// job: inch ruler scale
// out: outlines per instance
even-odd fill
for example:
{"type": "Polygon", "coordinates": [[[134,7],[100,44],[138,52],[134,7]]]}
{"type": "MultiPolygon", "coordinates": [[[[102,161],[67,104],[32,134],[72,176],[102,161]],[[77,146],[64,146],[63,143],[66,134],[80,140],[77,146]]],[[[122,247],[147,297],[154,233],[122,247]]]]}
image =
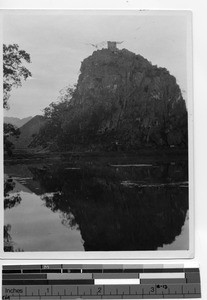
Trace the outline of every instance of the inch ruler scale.
{"type": "Polygon", "coordinates": [[[200,273],[198,268],[185,268],[184,265],[159,265],[155,264],[137,265],[109,265],[111,264],[99,265],[95,264],[91,265],[87,264],[83,265],[65,264],[55,264],[51,265],[4,265],[2,271],[2,299],[12,300],[75,299],[152,299],[175,298],[201,298],[200,273]]]}

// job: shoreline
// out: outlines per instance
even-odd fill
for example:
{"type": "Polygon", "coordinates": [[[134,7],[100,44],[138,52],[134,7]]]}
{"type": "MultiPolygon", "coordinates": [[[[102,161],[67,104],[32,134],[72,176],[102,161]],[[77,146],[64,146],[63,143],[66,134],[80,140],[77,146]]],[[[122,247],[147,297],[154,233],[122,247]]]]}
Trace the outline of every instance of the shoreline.
{"type": "Polygon", "coordinates": [[[170,151],[166,152],[162,151],[145,151],[141,150],[136,152],[54,152],[36,153],[26,152],[14,153],[13,157],[4,157],[4,165],[8,164],[12,164],[36,162],[63,162],[69,162],[71,163],[88,161],[114,163],[121,161],[127,162],[140,163],[165,162],[169,162],[183,160],[188,161],[188,151],[170,151]]]}
{"type": "Polygon", "coordinates": [[[154,160],[157,159],[161,159],[168,160],[175,157],[179,158],[180,157],[188,159],[188,149],[148,149],[140,149],[136,151],[130,151],[126,152],[122,151],[111,151],[109,152],[103,151],[53,151],[55,152],[49,151],[38,151],[34,149],[29,150],[27,149],[15,149],[13,152],[12,158],[5,154],[4,157],[4,163],[9,162],[38,159],[38,160],[43,159],[53,159],[62,160],[66,159],[95,158],[103,158],[101,157],[110,158],[136,158],[134,157],[149,158],[154,160]]]}

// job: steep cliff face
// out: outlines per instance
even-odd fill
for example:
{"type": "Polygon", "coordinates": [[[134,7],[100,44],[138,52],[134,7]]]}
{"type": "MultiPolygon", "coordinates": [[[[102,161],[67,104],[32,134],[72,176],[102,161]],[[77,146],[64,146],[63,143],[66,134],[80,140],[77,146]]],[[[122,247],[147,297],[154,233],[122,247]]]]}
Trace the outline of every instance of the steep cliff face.
{"type": "Polygon", "coordinates": [[[125,49],[114,51],[103,49],[95,52],[83,61],[80,69],[81,73],[78,80],[77,88],[71,101],[68,110],[64,117],[62,124],[62,130],[68,135],[68,146],[73,143],[80,146],[110,150],[119,148],[125,150],[137,149],[143,147],[187,147],[187,112],[185,102],[175,78],[164,68],[159,68],[151,64],[148,60],[125,49]]]}

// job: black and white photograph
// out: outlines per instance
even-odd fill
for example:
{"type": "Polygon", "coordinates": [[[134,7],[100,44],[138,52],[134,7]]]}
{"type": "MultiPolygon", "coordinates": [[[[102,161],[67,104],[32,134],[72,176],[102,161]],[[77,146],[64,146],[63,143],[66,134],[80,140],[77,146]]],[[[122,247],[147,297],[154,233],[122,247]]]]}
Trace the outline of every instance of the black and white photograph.
{"type": "Polygon", "coordinates": [[[191,156],[189,152],[189,122],[191,102],[191,54],[191,14],[187,11],[99,11],[17,10],[3,12],[3,110],[4,183],[3,244],[4,252],[121,252],[136,251],[137,255],[142,252],[160,252],[162,257],[166,251],[190,251],[190,229],[191,217],[189,167],[191,156]]]}

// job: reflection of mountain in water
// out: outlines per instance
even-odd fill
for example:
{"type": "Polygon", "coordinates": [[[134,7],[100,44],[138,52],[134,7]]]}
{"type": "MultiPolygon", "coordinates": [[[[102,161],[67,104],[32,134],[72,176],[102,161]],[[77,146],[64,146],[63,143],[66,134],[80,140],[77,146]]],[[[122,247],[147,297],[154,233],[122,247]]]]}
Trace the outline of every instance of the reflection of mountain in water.
{"type": "Polygon", "coordinates": [[[62,211],[63,223],[72,227],[78,225],[84,242],[85,251],[151,250],[155,250],[165,244],[170,244],[174,241],[176,236],[180,235],[182,227],[185,221],[186,213],[188,209],[188,189],[183,185],[179,183],[187,180],[187,167],[185,163],[176,165],[169,164],[160,166],[136,168],[130,167],[126,168],[116,167],[103,167],[94,166],[79,168],[67,168],[62,165],[43,169],[31,168],[34,177],[47,192],[42,198],[46,206],[55,212],[62,211]],[[130,180],[136,181],[136,185],[131,186],[123,185],[123,181],[130,180]],[[143,185],[143,181],[148,184],[143,185]],[[156,182],[156,186],[151,184],[156,182]]]}

